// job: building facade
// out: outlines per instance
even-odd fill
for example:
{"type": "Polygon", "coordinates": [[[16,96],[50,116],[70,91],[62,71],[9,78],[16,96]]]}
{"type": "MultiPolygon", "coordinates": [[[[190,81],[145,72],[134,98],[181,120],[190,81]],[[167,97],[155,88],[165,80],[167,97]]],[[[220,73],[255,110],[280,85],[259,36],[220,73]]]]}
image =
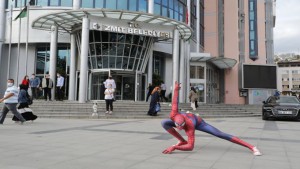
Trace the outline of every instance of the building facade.
{"type": "MultiPolygon", "coordinates": [[[[191,85],[197,88],[200,103],[231,103],[246,104],[246,98],[239,96],[239,68],[242,63],[253,64],[272,64],[274,15],[273,12],[274,0],[261,1],[243,0],[236,1],[212,0],[85,0],[31,0],[27,8],[27,17],[16,19],[15,18],[30,0],[6,0],[0,2],[0,30],[1,62],[1,79],[14,78],[19,84],[24,76],[34,73],[41,79],[47,72],[55,82],[57,71],[66,78],[65,87],[65,95],[68,100],[76,100],[83,102],[90,100],[103,100],[103,82],[110,74],[115,79],[117,87],[116,98],[122,100],[128,100],[141,101],[145,100],[147,84],[156,82],[158,79],[164,81],[167,86],[167,95],[171,94],[172,88],[175,81],[181,82],[183,87],[180,94],[180,102],[188,102],[188,95],[191,85]]],[[[7,84],[3,80],[0,84],[0,91],[3,92],[7,84]]]]}
{"type": "Polygon", "coordinates": [[[277,63],[278,67],[278,75],[277,79],[278,87],[278,91],[279,91],[284,95],[299,95],[300,93],[300,62],[298,61],[292,61],[288,62],[279,62],[277,63]]]}

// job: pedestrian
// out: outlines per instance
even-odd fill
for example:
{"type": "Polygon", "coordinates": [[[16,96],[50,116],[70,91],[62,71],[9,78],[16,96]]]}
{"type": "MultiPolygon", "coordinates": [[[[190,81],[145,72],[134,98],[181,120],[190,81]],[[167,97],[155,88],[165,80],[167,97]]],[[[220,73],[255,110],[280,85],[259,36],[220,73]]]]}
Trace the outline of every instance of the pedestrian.
{"type": "Polygon", "coordinates": [[[112,88],[112,84],[108,84],[107,88],[104,93],[105,94],[106,108],[106,112],[104,113],[108,114],[112,114],[113,112],[113,108],[114,94],[115,90],[112,88]]]}
{"type": "Polygon", "coordinates": [[[151,95],[151,99],[148,112],[147,114],[150,116],[157,116],[157,112],[156,107],[158,103],[159,105],[160,95],[160,87],[155,87],[152,92],[151,95]]]}
{"type": "MultiPolygon", "coordinates": [[[[26,121],[32,120],[31,121],[37,119],[37,116],[33,114],[31,109],[29,109],[29,107],[30,97],[28,93],[25,89],[25,86],[22,84],[19,85],[20,91],[18,97],[18,104],[19,102],[18,110],[17,110],[23,117],[26,121]]],[[[12,120],[17,122],[20,120],[15,116],[13,116],[12,120]]]]}
{"type": "Polygon", "coordinates": [[[148,101],[148,100],[154,88],[155,87],[151,84],[153,83],[149,83],[147,90],[148,90],[146,100],[147,103],[148,101]]]}
{"type": "Polygon", "coordinates": [[[198,107],[197,103],[198,95],[194,87],[191,87],[191,89],[189,95],[189,99],[191,103],[191,106],[193,110],[196,110],[197,106],[198,107]]]}
{"type": "Polygon", "coordinates": [[[38,93],[37,95],[38,91],[38,87],[40,86],[40,78],[36,77],[35,74],[32,74],[31,78],[30,79],[30,84],[32,95],[32,99],[37,99],[38,97],[38,93]]]}
{"type": "Polygon", "coordinates": [[[53,101],[51,99],[51,90],[53,87],[53,80],[51,79],[49,74],[46,74],[44,78],[42,80],[42,87],[44,91],[44,98],[46,102],[49,97],[49,101],[53,101]]]}
{"type": "Polygon", "coordinates": [[[230,135],[221,131],[209,124],[204,121],[201,117],[196,115],[189,112],[178,112],[178,97],[179,93],[180,85],[179,83],[175,82],[174,93],[172,101],[172,108],[170,114],[170,119],[162,121],[162,125],[164,129],[180,141],[175,145],[173,145],[161,152],[165,154],[170,154],[175,150],[188,151],[192,151],[194,147],[195,139],[195,130],[202,131],[215,136],[229,141],[240,145],[250,149],[253,153],[253,155],[257,156],[262,155],[258,149],[254,146],[242,140],[235,136],[230,135]],[[175,129],[175,128],[179,130],[183,129],[188,137],[187,142],[175,129]]]}
{"type": "Polygon", "coordinates": [[[4,104],[1,112],[0,113],[0,124],[3,124],[4,121],[8,112],[10,111],[21,121],[21,125],[22,124],[26,121],[20,113],[18,112],[16,107],[18,103],[18,97],[19,91],[17,87],[15,86],[14,85],[14,80],[12,79],[8,79],[7,82],[7,88],[5,92],[4,96],[1,100],[0,98],[0,103],[3,102],[4,102],[4,104]]]}
{"type": "Polygon", "coordinates": [[[57,100],[59,101],[63,101],[64,96],[63,93],[64,79],[63,75],[62,77],[60,73],[57,73],[57,83],[56,87],[57,95],[57,100]]]}
{"type": "Polygon", "coordinates": [[[26,91],[28,91],[28,90],[30,83],[28,75],[25,75],[23,79],[21,84],[23,84],[26,91]]]}
{"type": "Polygon", "coordinates": [[[167,102],[169,100],[165,97],[166,91],[166,86],[164,82],[165,81],[162,81],[160,86],[161,94],[160,92],[161,96],[161,101],[163,101],[167,102]]]}
{"type": "Polygon", "coordinates": [[[109,88],[108,87],[111,83],[111,88],[115,90],[116,89],[116,85],[115,81],[110,74],[107,80],[106,78],[106,81],[104,82],[105,88],[109,88]]]}

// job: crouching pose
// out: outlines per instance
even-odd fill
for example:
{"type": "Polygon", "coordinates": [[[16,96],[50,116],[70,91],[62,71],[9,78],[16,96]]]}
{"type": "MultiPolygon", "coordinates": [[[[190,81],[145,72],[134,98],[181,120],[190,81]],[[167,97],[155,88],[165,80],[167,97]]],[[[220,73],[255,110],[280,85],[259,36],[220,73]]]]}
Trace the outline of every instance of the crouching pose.
{"type": "Polygon", "coordinates": [[[222,132],[216,128],[205,122],[202,118],[191,113],[178,112],[178,92],[180,88],[180,84],[175,81],[174,95],[172,101],[172,109],[170,115],[170,119],[162,121],[162,125],[166,131],[172,135],[180,141],[177,144],[170,147],[163,151],[164,154],[168,154],[176,150],[189,151],[193,150],[194,146],[195,138],[195,130],[199,130],[213,135],[220,138],[227,140],[245,147],[249,148],[253,153],[256,156],[262,155],[258,149],[254,146],[236,137],[222,132]],[[176,127],[179,131],[183,129],[188,137],[187,142],[175,129],[176,127]]]}

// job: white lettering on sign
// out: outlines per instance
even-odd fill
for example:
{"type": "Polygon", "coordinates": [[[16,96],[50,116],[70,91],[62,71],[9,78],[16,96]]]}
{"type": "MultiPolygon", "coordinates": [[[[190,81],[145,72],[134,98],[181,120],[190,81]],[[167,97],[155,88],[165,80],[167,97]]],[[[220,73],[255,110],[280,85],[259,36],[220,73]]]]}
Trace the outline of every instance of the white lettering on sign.
{"type": "Polygon", "coordinates": [[[101,25],[97,23],[93,23],[93,24],[92,28],[95,30],[105,31],[119,33],[129,34],[140,35],[155,37],[162,38],[171,38],[171,33],[169,32],[163,32],[154,30],[150,30],[142,29],[138,28],[139,25],[135,24],[137,25],[132,24],[131,27],[123,27],[117,26],[105,25],[101,25]]]}

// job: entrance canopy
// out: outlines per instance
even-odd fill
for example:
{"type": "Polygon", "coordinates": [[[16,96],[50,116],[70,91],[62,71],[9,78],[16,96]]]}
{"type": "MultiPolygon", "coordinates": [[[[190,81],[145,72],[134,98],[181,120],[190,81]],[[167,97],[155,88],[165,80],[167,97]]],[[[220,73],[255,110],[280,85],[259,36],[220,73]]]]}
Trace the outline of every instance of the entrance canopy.
{"type": "Polygon", "coordinates": [[[163,26],[173,26],[180,32],[181,38],[186,40],[190,38],[192,34],[192,30],[189,26],[182,22],[161,16],[151,14],[147,13],[128,11],[113,10],[105,9],[84,9],[80,10],[71,10],[62,12],[58,12],[45,15],[40,17],[33,21],[32,28],[34,29],[47,30],[51,30],[51,26],[56,25],[58,26],[58,31],[62,32],[66,32],[70,33],[77,28],[82,25],[82,18],[87,16],[91,16],[103,18],[119,20],[123,20],[135,22],[141,22],[163,26]]]}
{"type": "Polygon", "coordinates": [[[213,57],[208,53],[191,53],[191,61],[196,62],[210,62],[220,69],[226,69],[234,67],[237,62],[235,59],[220,57],[213,57]]]}

